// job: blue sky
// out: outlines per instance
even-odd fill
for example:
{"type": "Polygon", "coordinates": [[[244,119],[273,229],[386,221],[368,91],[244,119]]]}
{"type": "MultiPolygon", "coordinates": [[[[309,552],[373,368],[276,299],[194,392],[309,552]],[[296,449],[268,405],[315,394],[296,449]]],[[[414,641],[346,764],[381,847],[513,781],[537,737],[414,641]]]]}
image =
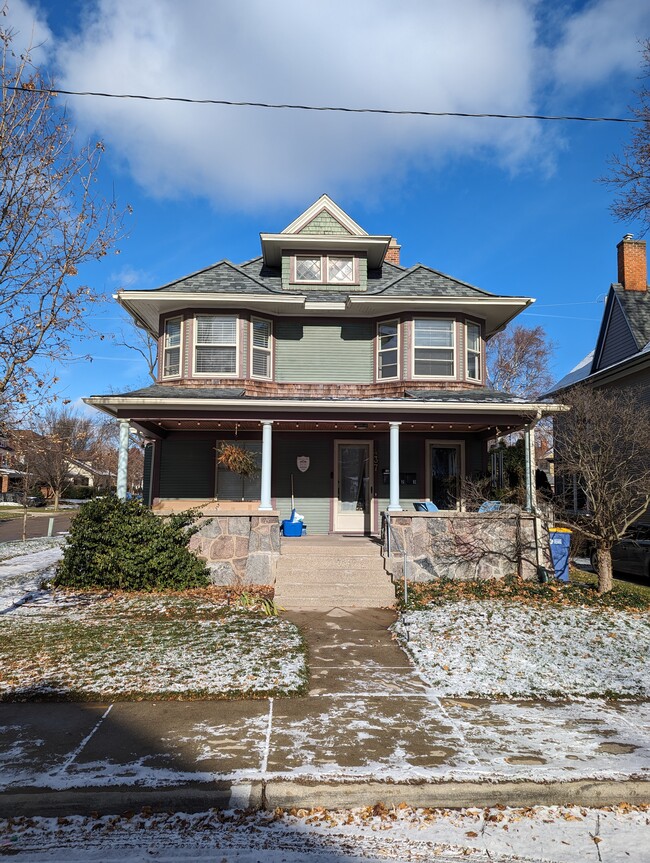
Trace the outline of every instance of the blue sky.
{"type": "MultiPolygon", "coordinates": [[[[259,231],[279,231],[325,191],[370,233],[393,234],[402,245],[402,264],[420,262],[493,292],[536,297],[537,303],[518,320],[529,325],[542,324],[557,346],[553,373],[559,379],[593,347],[606,293],[616,274],[616,242],[636,225],[616,223],[608,212],[612,192],[594,180],[607,171],[607,157],[620,150],[633,129],[623,125],[334,115],[69,97],[66,104],[82,142],[100,137],[106,144],[101,181],[107,195],[133,207],[119,252],[80,274],[97,293],[111,295],[118,287],[153,288],[224,258],[239,262],[259,254],[259,231]]],[[[642,0],[594,0],[587,2],[512,0],[406,0],[398,6],[388,0],[291,0],[235,2],[155,0],[9,0],[9,20],[20,42],[34,42],[34,61],[50,70],[62,88],[245,100],[479,112],[626,115],[640,76],[640,42],[650,35],[650,7],[642,0]]],[[[87,394],[127,390],[148,382],[138,355],[112,344],[113,335],[129,326],[115,302],[95,306],[88,323],[104,335],[75,345],[75,354],[94,357],[61,366],[59,390],[74,403],[87,394]]]]}

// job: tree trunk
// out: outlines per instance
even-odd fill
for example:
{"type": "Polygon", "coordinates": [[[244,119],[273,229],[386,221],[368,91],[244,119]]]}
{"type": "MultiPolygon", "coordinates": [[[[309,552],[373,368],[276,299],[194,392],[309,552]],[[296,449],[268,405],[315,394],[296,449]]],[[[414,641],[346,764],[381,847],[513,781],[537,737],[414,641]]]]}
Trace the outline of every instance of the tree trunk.
{"type": "Polygon", "coordinates": [[[598,578],[598,593],[603,594],[609,592],[613,586],[612,561],[610,548],[604,548],[598,547],[597,552],[598,578]]]}
{"type": "Polygon", "coordinates": [[[59,501],[60,493],[58,490],[54,490],[54,511],[58,511],[59,505],[59,501]]]}

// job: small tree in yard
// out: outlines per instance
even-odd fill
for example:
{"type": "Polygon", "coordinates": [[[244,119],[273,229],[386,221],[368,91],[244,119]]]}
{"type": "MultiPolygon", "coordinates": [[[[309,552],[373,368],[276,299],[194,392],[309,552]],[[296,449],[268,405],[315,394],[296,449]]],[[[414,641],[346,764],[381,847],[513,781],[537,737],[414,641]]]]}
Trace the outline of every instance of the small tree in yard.
{"type": "Polygon", "coordinates": [[[596,548],[598,568],[598,592],[602,594],[612,589],[612,546],[650,506],[650,407],[644,405],[635,389],[609,391],[576,386],[563,399],[572,408],[557,421],[555,447],[558,470],[565,477],[576,477],[586,501],[585,515],[564,514],[564,523],[579,530],[596,548]]]}

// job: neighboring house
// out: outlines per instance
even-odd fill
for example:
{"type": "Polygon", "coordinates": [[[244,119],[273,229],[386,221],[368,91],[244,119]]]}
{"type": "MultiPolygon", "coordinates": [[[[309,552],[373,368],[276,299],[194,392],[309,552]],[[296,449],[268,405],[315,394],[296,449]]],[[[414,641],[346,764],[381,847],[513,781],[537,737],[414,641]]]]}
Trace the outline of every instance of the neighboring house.
{"type": "MultiPolygon", "coordinates": [[[[618,282],[610,286],[595,348],[563,378],[556,383],[548,395],[561,399],[562,393],[579,384],[611,390],[635,387],[636,398],[650,405],[650,293],[647,282],[646,243],[627,234],[618,245],[618,282]]],[[[567,505],[573,511],[581,511],[584,501],[576,479],[572,483],[559,490],[564,493],[567,505]]]]}
{"type": "Polygon", "coordinates": [[[109,489],[115,486],[116,480],[116,474],[108,469],[95,466],[89,462],[70,458],[68,461],[68,469],[67,474],[71,486],[109,489]]]}
{"type": "Polygon", "coordinates": [[[135,321],[159,341],[158,382],[131,392],[93,396],[85,401],[130,424],[147,439],[144,498],[160,511],[218,500],[224,509],[290,515],[292,484],[297,508],[305,517],[310,534],[379,532],[381,511],[413,510],[412,502],[430,498],[441,510],[463,509],[463,477],[488,474],[488,443],[495,436],[528,426],[559,407],[494,391],[486,386],[485,346],[488,339],[534,301],[528,297],[495,295],[421,264],[401,266],[400,247],[391,235],[370,235],[324,195],[280,233],[261,233],[261,256],[237,265],[225,260],[153,290],[121,290],[116,299],[135,321]],[[245,480],[217,465],[216,451],[221,441],[235,442],[259,455],[260,476],[245,480]]]}

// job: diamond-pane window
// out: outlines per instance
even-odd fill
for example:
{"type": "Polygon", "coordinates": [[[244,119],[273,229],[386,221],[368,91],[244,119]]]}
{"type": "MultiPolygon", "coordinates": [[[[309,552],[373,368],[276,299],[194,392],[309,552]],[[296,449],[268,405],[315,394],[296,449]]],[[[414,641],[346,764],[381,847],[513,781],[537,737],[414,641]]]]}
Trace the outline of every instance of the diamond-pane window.
{"type": "Polygon", "coordinates": [[[346,257],[330,256],[328,260],[328,281],[334,283],[349,283],[353,281],[354,277],[353,257],[346,257]]]}
{"type": "Polygon", "coordinates": [[[320,256],[296,256],[296,281],[317,282],[321,281],[322,268],[320,256]]]}

